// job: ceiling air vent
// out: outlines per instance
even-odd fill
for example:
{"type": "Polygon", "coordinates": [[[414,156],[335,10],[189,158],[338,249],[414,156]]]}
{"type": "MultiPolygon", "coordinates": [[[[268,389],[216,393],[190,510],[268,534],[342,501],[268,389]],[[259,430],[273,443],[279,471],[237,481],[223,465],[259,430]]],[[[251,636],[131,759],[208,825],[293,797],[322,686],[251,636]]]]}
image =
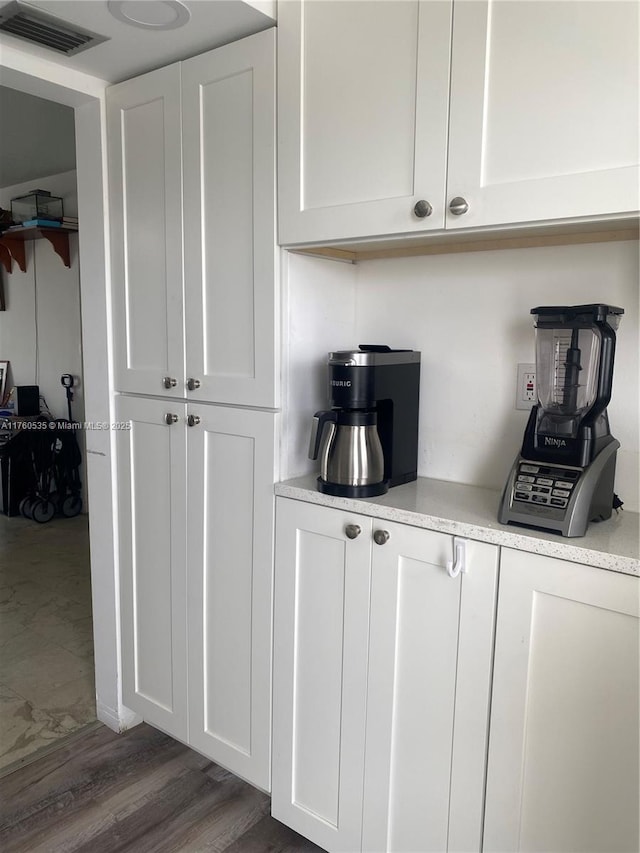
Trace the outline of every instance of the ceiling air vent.
{"type": "Polygon", "coordinates": [[[0,33],[5,33],[66,55],[71,56],[103,42],[109,39],[96,34],[42,11],[38,8],[18,0],[15,0],[0,8],[0,33]]]}

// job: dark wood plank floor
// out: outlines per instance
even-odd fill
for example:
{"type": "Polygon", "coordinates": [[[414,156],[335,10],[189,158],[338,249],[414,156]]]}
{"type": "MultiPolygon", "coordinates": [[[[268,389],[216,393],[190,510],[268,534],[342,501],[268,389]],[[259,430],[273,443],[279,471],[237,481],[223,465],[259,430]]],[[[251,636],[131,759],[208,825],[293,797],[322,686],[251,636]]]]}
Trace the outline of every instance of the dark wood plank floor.
{"type": "Polygon", "coordinates": [[[270,817],[270,797],[151,727],[143,724],[119,736],[102,725],[82,733],[57,749],[0,779],[0,849],[5,853],[68,853],[119,853],[124,850],[140,853],[194,853],[209,851],[220,853],[322,853],[321,849],[270,817]]]}

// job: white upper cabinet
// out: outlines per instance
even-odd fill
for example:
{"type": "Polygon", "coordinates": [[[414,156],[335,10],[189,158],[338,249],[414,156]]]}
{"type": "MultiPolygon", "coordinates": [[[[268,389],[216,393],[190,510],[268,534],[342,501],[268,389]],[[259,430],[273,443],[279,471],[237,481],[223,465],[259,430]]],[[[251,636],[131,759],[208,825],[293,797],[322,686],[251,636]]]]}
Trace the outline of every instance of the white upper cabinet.
{"type": "Polygon", "coordinates": [[[447,104],[448,96],[451,16],[451,3],[384,0],[376,2],[303,0],[278,4],[278,103],[279,237],[282,244],[376,234],[385,231],[402,232],[444,227],[447,104]],[[412,210],[419,200],[427,201],[433,208],[431,215],[419,219],[412,210]]]}
{"type": "Polygon", "coordinates": [[[182,208],[180,108],[180,66],[175,64],[108,89],[107,110],[113,296],[114,360],[116,386],[119,391],[183,396],[184,354],[182,274],[182,208]],[[176,384],[165,388],[164,377],[176,379],[176,384]]]}
{"type": "Polygon", "coordinates": [[[490,0],[408,0],[404,2],[289,0],[279,6],[279,241],[285,245],[428,231],[631,214],[639,208],[638,130],[638,4],[624,0],[529,1],[490,0]]]}
{"type": "Polygon", "coordinates": [[[115,388],[119,391],[269,408],[278,407],[276,240],[275,229],[275,32],[268,30],[189,60],[112,87],[107,96],[110,178],[112,266],[115,350],[115,388]]]}
{"type": "Polygon", "coordinates": [[[447,228],[454,228],[624,213],[639,209],[639,76],[638,3],[623,0],[530,2],[454,0],[448,183],[448,200],[462,195],[470,207],[463,216],[447,212],[447,228]]]}

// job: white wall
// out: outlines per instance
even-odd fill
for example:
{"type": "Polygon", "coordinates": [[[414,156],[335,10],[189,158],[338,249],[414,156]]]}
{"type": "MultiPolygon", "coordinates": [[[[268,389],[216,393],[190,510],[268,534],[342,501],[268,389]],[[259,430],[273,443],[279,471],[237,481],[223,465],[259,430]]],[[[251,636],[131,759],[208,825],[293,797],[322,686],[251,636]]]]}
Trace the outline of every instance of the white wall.
{"type": "MultiPolygon", "coordinates": [[[[293,323],[304,358],[301,367],[292,364],[293,388],[301,385],[300,369],[322,362],[327,350],[370,342],[417,349],[422,352],[420,436],[418,469],[419,475],[501,489],[520,445],[528,413],[514,409],[517,362],[534,362],[534,334],[530,309],[538,305],[606,302],[626,309],[618,334],[612,401],[609,410],[612,432],[621,443],[615,488],[628,510],[639,511],[639,388],[638,243],[630,242],[456,254],[363,262],[352,268],[341,266],[343,279],[352,270],[348,284],[341,291],[355,317],[351,340],[340,323],[315,322],[322,311],[339,318],[341,310],[335,286],[325,288],[337,276],[334,263],[300,258],[291,266],[290,288],[293,323]],[[322,310],[308,297],[313,288],[313,300],[324,300],[322,310]]],[[[314,469],[302,456],[303,442],[291,443],[286,466],[289,477],[314,469]]],[[[297,414],[297,429],[303,430],[314,407],[327,404],[320,394],[307,402],[306,413],[297,414]]]]}
{"type": "Polygon", "coordinates": [[[282,397],[280,472],[281,479],[287,479],[315,470],[319,466],[307,458],[311,417],[315,411],[327,408],[326,389],[326,355],[331,349],[352,348],[355,344],[356,266],[311,258],[282,251],[283,259],[281,265],[283,312],[282,326],[284,371],[282,397]]]}
{"type": "MultiPolygon", "coordinates": [[[[10,360],[10,385],[38,385],[53,417],[68,418],[68,411],[65,391],[60,380],[62,373],[71,373],[76,379],[72,409],[73,418],[78,421],[85,421],[80,303],[80,289],[77,235],[70,235],[71,267],[67,269],[46,238],[26,242],[26,272],[22,272],[14,260],[11,274],[2,273],[5,284],[6,311],[0,313],[0,358],[10,360]]],[[[38,187],[62,197],[66,215],[77,215],[76,170],[0,189],[0,207],[9,208],[11,199],[38,187]]],[[[85,459],[84,436],[80,431],[77,435],[85,459]]],[[[83,487],[85,478],[81,469],[83,487]]],[[[86,488],[83,497],[86,506],[86,488]]]]}
{"type": "MultiPolygon", "coordinates": [[[[109,226],[106,193],[106,140],[104,100],[94,100],[76,108],[75,114],[79,211],[81,220],[80,254],[84,364],[87,381],[86,396],[87,420],[113,422],[110,339],[111,317],[109,295],[110,272],[107,235],[109,226]]],[[[92,430],[86,433],[86,473],[91,501],[90,532],[97,716],[99,720],[117,731],[126,729],[141,720],[122,704],[120,669],[120,618],[117,549],[114,437],[114,431],[92,430]]]]}
{"type": "Polygon", "coordinates": [[[76,168],[74,113],[72,108],[0,85],[0,120],[2,124],[2,156],[0,160],[0,188],[29,180],[36,170],[40,176],[56,175],[76,168]]]}

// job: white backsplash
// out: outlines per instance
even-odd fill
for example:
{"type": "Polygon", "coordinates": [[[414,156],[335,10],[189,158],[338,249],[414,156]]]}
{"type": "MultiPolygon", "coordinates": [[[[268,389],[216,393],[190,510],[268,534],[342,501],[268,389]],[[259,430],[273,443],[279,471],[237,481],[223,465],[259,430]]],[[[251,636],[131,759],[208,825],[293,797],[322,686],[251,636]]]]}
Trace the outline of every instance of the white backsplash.
{"type": "Polygon", "coordinates": [[[418,473],[422,476],[501,489],[522,438],[528,413],[514,409],[517,363],[534,361],[534,334],[530,309],[538,305],[601,302],[622,306],[625,311],[618,334],[612,403],[608,406],[612,432],[621,443],[615,488],[628,510],[639,510],[639,296],[638,243],[629,242],[468,253],[361,262],[355,266],[289,255],[288,378],[285,388],[286,407],[282,473],[283,479],[315,470],[306,457],[310,417],[315,409],[326,407],[324,363],[327,351],[371,342],[421,350],[422,360],[418,473]]]}
{"type": "Polygon", "coordinates": [[[327,407],[326,390],[326,357],[329,349],[352,348],[356,330],[355,319],[356,289],[355,266],[331,261],[312,259],[283,251],[282,276],[284,315],[282,323],[284,348],[283,357],[284,370],[282,394],[284,411],[281,421],[281,478],[286,479],[313,471],[318,464],[307,459],[311,418],[314,412],[327,407]]]}

